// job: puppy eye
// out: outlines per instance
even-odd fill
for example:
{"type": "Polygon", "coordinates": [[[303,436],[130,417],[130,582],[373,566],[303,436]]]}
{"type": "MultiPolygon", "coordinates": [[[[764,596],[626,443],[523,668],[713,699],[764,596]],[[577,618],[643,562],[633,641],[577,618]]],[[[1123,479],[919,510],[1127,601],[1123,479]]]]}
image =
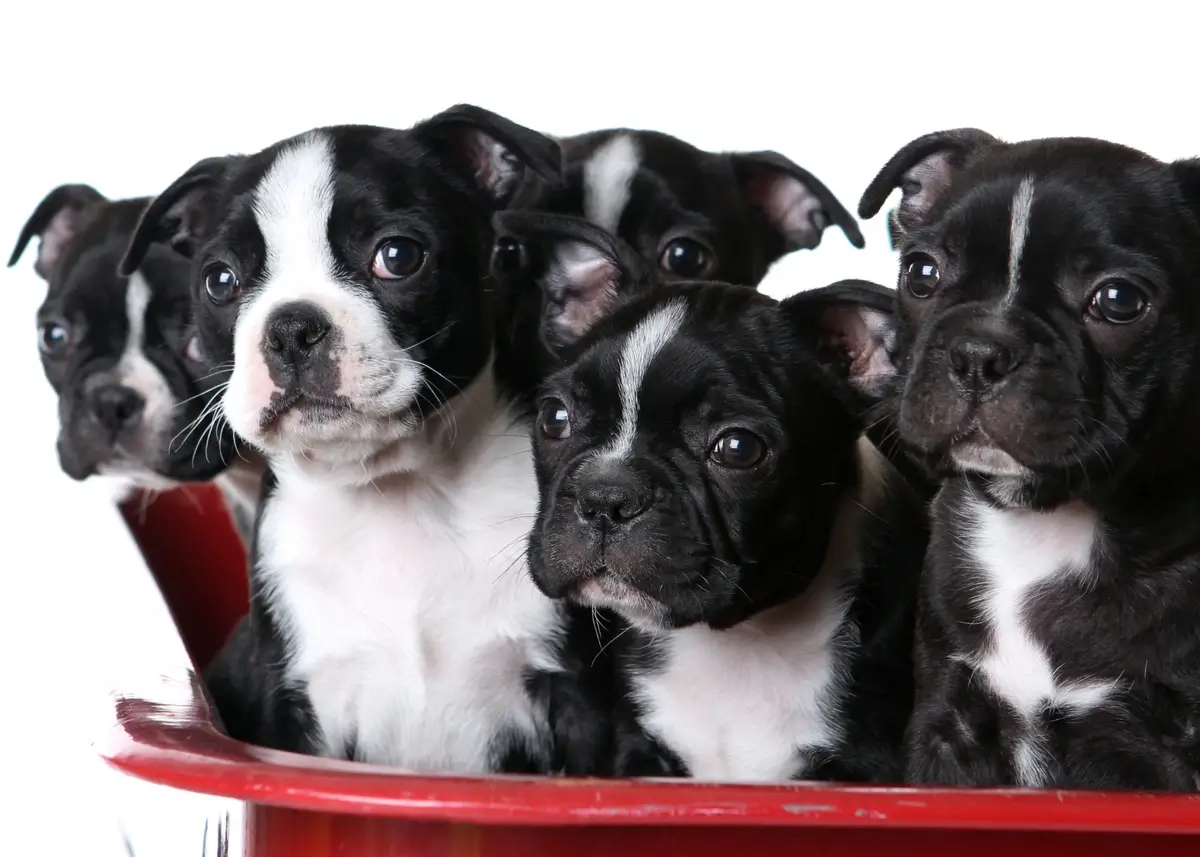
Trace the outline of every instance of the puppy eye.
{"type": "Polygon", "coordinates": [[[196,363],[204,363],[203,351],[198,336],[194,335],[189,338],[185,348],[185,357],[189,360],[196,363]]]}
{"type": "Polygon", "coordinates": [[[69,343],[69,332],[66,326],[60,322],[48,321],[39,326],[39,347],[42,353],[48,357],[55,358],[63,356],[69,343]]]}
{"type": "Polygon", "coordinates": [[[410,277],[422,267],[425,259],[425,251],[420,244],[410,238],[389,238],[381,243],[375,253],[371,271],[374,276],[382,280],[398,280],[410,277]]]}
{"type": "Polygon", "coordinates": [[[918,252],[913,252],[904,257],[902,264],[902,272],[904,285],[908,292],[916,298],[923,299],[930,297],[936,289],[940,278],[940,272],[936,261],[929,254],[918,252]]]}
{"type": "Polygon", "coordinates": [[[221,306],[231,303],[240,295],[240,282],[235,272],[229,266],[219,263],[209,266],[204,272],[204,284],[206,293],[210,302],[217,306],[221,306]]]}
{"type": "Polygon", "coordinates": [[[674,275],[685,278],[698,278],[709,268],[710,253],[703,245],[696,241],[686,238],[677,238],[665,245],[660,258],[660,266],[666,271],[674,275]]]}
{"type": "Polygon", "coordinates": [[[525,267],[525,250],[523,245],[514,239],[507,237],[502,237],[497,240],[493,251],[492,262],[492,274],[501,276],[512,275],[520,272],[525,267]]]}
{"type": "Polygon", "coordinates": [[[1115,280],[1102,284],[1093,294],[1088,306],[1088,311],[1093,317],[1111,324],[1122,325],[1136,321],[1144,315],[1149,305],[1146,295],[1140,288],[1127,282],[1115,280]]]}
{"type": "Polygon", "coordinates": [[[733,469],[749,469],[758,464],[766,454],[766,444],[757,436],[745,430],[736,429],[725,433],[715,442],[710,451],[710,459],[722,467],[733,469]]]}
{"type": "Polygon", "coordinates": [[[564,402],[555,398],[550,398],[543,403],[539,416],[538,425],[540,432],[546,437],[553,440],[563,440],[570,436],[571,427],[569,410],[564,402]]]}

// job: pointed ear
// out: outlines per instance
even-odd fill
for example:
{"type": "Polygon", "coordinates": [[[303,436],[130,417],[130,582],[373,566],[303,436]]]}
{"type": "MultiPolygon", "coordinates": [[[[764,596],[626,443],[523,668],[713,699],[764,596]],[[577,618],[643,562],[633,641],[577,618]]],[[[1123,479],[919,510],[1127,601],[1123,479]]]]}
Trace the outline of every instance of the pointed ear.
{"type": "Polygon", "coordinates": [[[412,132],[433,149],[444,154],[452,164],[468,173],[479,189],[494,207],[501,208],[509,202],[527,175],[534,174],[553,183],[561,181],[562,159],[558,142],[553,139],[479,107],[463,104],[448,109],[415,126],[412,132]]]}
{"type": "Polygon", "coordinates": [[[796,330],[803,340],[811,346],[819,361],[835,381],[854,397],[875,403],[886,396],[898,372],[894,356],[896,338],[895,291],[880,285],[861,280],[844,280],[822,288],[801,292],[782,301],[781,306],[792,318],[796,330]]]}
{"type": "Polygon", "coordinates": [[[892,156],[864,191],[858,206],[858,215],[867,220],[877,213],[895,188],[901,188],[902,198],[889,225],[895,229],[895,237],[925,223],[939,201],[950,187],[956,175],[985,151],[1005,144],[982,130],[967,128],[937,132],[915,139],[892,156]]]}
{"type": "Polygon", "coordinates": [[[498,251],[521,254],[521,285],[535,285],[541,292],[539,330],[544,343],[553,355],[582,338],[596,323],[610,312],[621,297],[638,291],[647,279],[640,258],[632,249],[604,230],[581,218],[530,211],[505,211],[494,215],[498,251]]]}
{"type": "Polygon", "coordinates": [[[40,202],[23,227],[8,262],[8,267],[16,265],[28,244],[35,236],[39,238],[38,253],[33,267],[40,277],[48,281],[54,276],[68,244],[78,231],[83,221],[88,208],[105,201],[105,197],[89,185],[81,184],[67,184],[55,188],[40,202]]]}
{"type": "Polygon", "coordinates": [[[209,158],[199,161],[150,202],[141,217],[120,264],[119,272],[127,277],[141,264],[153,243],[164,243],[183,256],[190,258],[215,230],[219,190],[231,167],[238,160],[238,156],[209,158]]]}
{"type": "Polygon", "coordinates": [[[824,184],[809,172],[776,151],[731,153],[733,168],[744,199],[753,209],[761,212],[770,226],[782,239],[781,255],[802,249],[811,249],[818,246],[825,230],[832,225],[838,226],[853,246],[862,248],[865,242],[858,224],[854,217],[824,184]]]}

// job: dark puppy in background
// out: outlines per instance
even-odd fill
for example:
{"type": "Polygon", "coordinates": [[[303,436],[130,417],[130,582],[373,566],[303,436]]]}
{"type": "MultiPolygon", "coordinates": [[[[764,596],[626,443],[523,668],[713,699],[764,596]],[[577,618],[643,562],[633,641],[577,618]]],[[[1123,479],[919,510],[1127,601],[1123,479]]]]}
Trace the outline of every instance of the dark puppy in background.
{"type": "Polygon", "coordinates": [[[1200,770],[1200,454],[1194,441],[1200,406],[1200,160],[1164,163],[1124,146],[1092,139],[1048,139],[1009,144],[977,129],[958,129],[919,137],[894,154],[862,196],[860,215],[874,216],[895,187],[903,192],[894,220],[901,257],[896,363],[898,370],[896,423],[905,441],[944,484],[934,503],[934,521],[917,627],[917,703],[908,738],[910,779],[918,783],[1195,790],[1200,770]]]}
{"type": "Polygon", "coordinates": [[[542,501],[529,541],[530,572],[547,596],[618,615],[626,625],[613,641],[626,691],[618,723],[637,725],[620,743],[617,772],[624,775],[683,775],[712,780],[759,781],[799,778],[899,782],[903,773],[902,739],[912,699],[911,624],[926,531],[921,503],[862,434],[863,400],[873,398],[889,354],[879,336],[894,302],[890,290],[856,281],[802,293],[780,302],[745,287],[711,283],[639,284],[647,275],[640,256],[591,224],[545,215],[502,213],[498,227],[546,259],[542,282],[548,291],[547,337],[565,366],[543,384],[534,454],[542,501]],[[643,294],[621,299],[609,316],[594,309],[615,293],[643,294]]]}
{"type": "Polygon", "coordinates": [[[39,239],[34,269],[49,285],[38,315],[38,345],[45,375],[58,396],[60,429],[57,446],[62,471],[78,481],[97,473],[124,477],[145,488],[164,489],[183,483],[218,479],[244,535],[248,533],[261,475],[261,462],[251,454],[238,454],[232,433],[222,424],[215,406],[223,376],[206,357],[192,329],[188,263],[165,248],[155,248],[129,276],[117,274],[118,263],[149,199],[109,200],[89,185],[71,184],[55,188],[38,205],[22,229],[8,263],[17,264],[31,240],[39,239]]]}
{"type": "Polygon", "coordinates": [[[256,530],[250,614],[206,676],[233,737],[283,749],[429,771],[601,773],[611,762],[603,683],[590,626],[578,626],[568,610],[541,595],[526,574],[523,542],[538,502],[529,437],[532,415],[524,394],[495,362],[496,331],[504,322],[489,275],[493,237],[491,218],[530,171],[553,179],[561,165],[556,142],[483,109],[461,104],[404,130],[354,125],[314,129],[250,155],[209,158],[188,170],[149,206],[124,262],[131,268],[158,242],[169,242],[193,258],[191,283],[204,347],[234,368],[220,406],[235,430],[267,455],[270,472],[256,530]]]}
{"type": "MultiPolygon", "coordinates": [[[[646,285],[683,280],[712,280],[757,287],[775,262],[789,253],[817,248],[827,228],[838,226],[852,245],[861,248],[865,244],[856,219],[817,177],[778,152],[708,152],[667,134],[646,130],[608,129],[559,139],[564,161],[562,179],[550,183],[535,176],[525,182],[510,207],[580,217],[619,238],[641,259],[646,285]]],[[[510,336],[517,343],[537,342],[539,335],[537,302],[543,297],[535,286],[537,271],[529,272],[525,248],[512,239],[498,241],[496,271],[512,298],[527,303],[513,314],[519,326],[510,336]]],[[[525,348],[512,359],[525,384],[533,387],[554,362],[548,354],[537,355],[525,348]]]]}

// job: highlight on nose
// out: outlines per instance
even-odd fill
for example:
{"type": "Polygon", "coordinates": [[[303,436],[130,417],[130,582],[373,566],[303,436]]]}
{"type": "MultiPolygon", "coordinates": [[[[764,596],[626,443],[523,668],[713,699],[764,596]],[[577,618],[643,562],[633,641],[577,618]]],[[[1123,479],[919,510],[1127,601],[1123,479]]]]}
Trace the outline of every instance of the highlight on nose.
{"type": "Polygon", "coordinates": [[[98,422],[108,430],[115,433],[131,427],[140,421],[145,407],[145,400],[136,390],[117,384],[112,384],[95,389],[91,396],[91,409],[98,422]]]}
{"type": "Polygon", "coordinates": [[[310,302],[291,302],[280,306],[271,312],[264,329],[263,350],[269,365],[277,369],[301,370],[310,364],[333,326],[330,318],[320,307],[310,302]]]}
{"type": "Polygon", "coordinates": [[[948,349],[948,359],[952,373],[968,389],[978,392],[986,391],[1014,372],[1025,360],[1024,348],[1018,341],[1003,337],[988,335],[962,335],[953,340],[948,349]]]}
{"type": "Polygon", "coordinates": [[[578,486],[576,492],[576,510],[580,521],[603,530],[609,530],[632,521],[641,515],[650,507],[651,493],[629,473],[604,473],[585,478],[578,486]]]}

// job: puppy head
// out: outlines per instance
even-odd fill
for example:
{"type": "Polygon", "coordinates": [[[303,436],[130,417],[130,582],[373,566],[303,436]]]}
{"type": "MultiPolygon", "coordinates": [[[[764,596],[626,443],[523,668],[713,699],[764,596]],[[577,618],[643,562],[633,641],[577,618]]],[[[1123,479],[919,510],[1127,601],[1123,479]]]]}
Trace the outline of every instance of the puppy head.
{"type": "MultiPolygon", "coordinates": [[[[854,449],[863,425],[861,401],[876,395],[875,375],[889,375],[887,344],[878,332],[890,330],[891,296],[879,287],[854,283],[803,293],[781,303],[742,286],[691,283],[657,287],[623,302],[562,353],[566,364],[543,384],[535,430],[535,465],[542,498],[528,547],[534,580],[546,595],[613,610],[648,632],[702,622],[723,628],[804,591],[822,564],[843,490],[857,480],[854,449]]],[[[607,257],[613,278],[622,278],[617,259],[607,257]]]]}
{"type": "Polygon", "coordinates": [[[212,411],[204,411],[218,383],[191,330],[187,265],[172,254],[160,250],[146,257],[142,266],[127,277],[116,272],[121,256],[148,199],[108,200],[89,185],[60,185],[42,200],[24,226],[8,263],[15,266],[32,240],[39,239],[34,269],[48,284],[47,295],[38,313],[38,344],[44,372],[59,398],[60,431],[57,445],[62,469],[72,478],[83,479],[95,473],[121,474],[146,484],[208,479],[220,472],[232,455],[232,436],[217,429],[212,411]]]}
{"type": "Polygon", "coordinates": [[[909,143],[887,163],[863,195],[858,213],[873,217],[895,187],[903,193],[892,220],[900,252],[898,360],[903,375],[897,424],[904,438],[938,473],[967,473],[1003,504],[1052,503],[1094,489],[1105,490],[1137,461],[1164,454],[1162,440],[1192,420],[1200,311],[1192,281],[1200,267],[1197,162],[1162,163],[1127,147],[1090,139],[1050,139],[1008,144],[976,129],[933,133],[909,143]]]}
{"type": "Polygon", "coordinates": [[[328,470],[343,465],[368,479],[373,457],[415,433],[429,416],[482,374],[491,356],[494,314],[487,277],[491,248],[491,213],[506,204],[527,169],[552,179],[560,165],[555,142],[477,107],[458,106],[404,131],[356,125],[318,129],[272,146],[256,155],[206,159],[184,174],[150,205],[128,250],[125,266],[135,264],[152,243],[167,243],[193,258],[193,291],[205,348],[234,367],[221,407],[235,430],[264,451],[315,461],[328,470]]]}
{"type": "Polygon", "coordinates": [[[778,152],[710,153],[671,136],[656,132],[615,129],[563,139],[564,181],[561,186],[530,194],[521,205],[551,212],[581,216],[625,240],[649,265],[648,272],[656,281],[713,280],[756,286],[780,257],[793,251],[817,248],[827,227],[837,225],[856,248],[864,245],[856,219],[816,177],[778,152]]]}

